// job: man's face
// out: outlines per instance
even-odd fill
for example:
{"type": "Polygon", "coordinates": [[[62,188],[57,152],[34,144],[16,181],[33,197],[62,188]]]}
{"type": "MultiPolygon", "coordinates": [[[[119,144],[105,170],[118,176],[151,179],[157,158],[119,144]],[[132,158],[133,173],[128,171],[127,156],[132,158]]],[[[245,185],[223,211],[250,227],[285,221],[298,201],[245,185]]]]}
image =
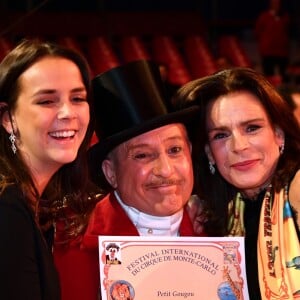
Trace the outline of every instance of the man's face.
{"type": "Polygon", "coordinates": [[[133,138],[122,144],[112,151],[109,158],[104,161],[102,167],[106,178],[117,191],[124,203],[137,209],[145,213],[157,216],[166,216],[171,215],[179,211],[187,202],[191,194],[193,185],[193,173],[191,157],[191,148],[184,125],[180,124],[171,124],[153,130],[133,138]]]}

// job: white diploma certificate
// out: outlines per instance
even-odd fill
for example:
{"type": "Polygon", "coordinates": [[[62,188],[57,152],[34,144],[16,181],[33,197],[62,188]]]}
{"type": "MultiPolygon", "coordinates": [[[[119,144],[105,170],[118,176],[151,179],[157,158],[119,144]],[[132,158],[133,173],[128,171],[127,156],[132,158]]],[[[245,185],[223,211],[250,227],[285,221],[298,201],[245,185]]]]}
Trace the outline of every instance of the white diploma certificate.
{"type": "Polygon", "coordinates": [[[100,283],[102,300],[180,300],[249,300],[246,277],[244,250],[244,238],[240,237],[174,237],[110,236],[99,236],[100,283]]]}

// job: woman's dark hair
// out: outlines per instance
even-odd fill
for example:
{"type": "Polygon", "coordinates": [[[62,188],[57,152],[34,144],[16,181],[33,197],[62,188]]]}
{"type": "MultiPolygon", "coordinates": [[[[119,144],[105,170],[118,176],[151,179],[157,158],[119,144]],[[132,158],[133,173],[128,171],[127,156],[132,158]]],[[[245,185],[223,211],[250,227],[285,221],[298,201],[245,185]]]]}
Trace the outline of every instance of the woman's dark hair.
{"type": "Polygon", "coordinates": [[[207,200],[207,217],[208,221],[206,225],[207,233],[215,235],[222,235],[226,234],[228,203],[234,196],[236,192],[235,188],[225,181],[218,171],[213,175],[209,172],[208,159],[205,152],[205,146],[208,142],[208,137],[206,127],[206,112],[208,103],[223,95],[240,91],[247,91],[256,96],[261,102],[273,127],[277,126],[283,130],[285,137],[285,148],[284,152],[280,157],[275,174],[272,181],[275,190],[279,190],[285,183],[289,181],[300,167],[300,128],[287,103],[282,98],[273,86],[267,80],[263,75],[249,68],[234,68],[221,71],[215,74],[192,81],[184,85],[178,92],[173,99],[173,103],[178,109],[191,105],[196,104],[200,106],[200,118],[196,126],[197,133],[192,141],[193,145],[193,158],[195,178],[195,192],[207,200]]]}
{"type": "MultiPolygon", "coordinates": [[[[0,189],[4,189],[8,184],[18,184],[21,188],[24,194],[31,194],[38,200],[41,196],[45,198],[50,206],[59,200],[63,201],[64,196],[72,195],[72,204],[75,210],[85,210],[87,187],[89,184],[87,173],[86,152],[88,148],[93,131],[92,125],[94,120],[91,114],[91,120],[85,137],[79,149],[77,158],[72,162],[61,167],[53,177],[45,190],[43,195],[39,195],[32,178],[29,170],[18,151],[15,154],[12,152],[8,134],[2,125],[0,128],[0,168],[1,172],[0,189]]],[[[62,47],[48,42],[43,42],[39,40],[24,40],[13,49],[7,55],[2,61],[0,65],[0,102],[5,103],[1,108],[0,116],[2,117],[4,111],[13,112],[16,107],[18,97],[20,93],[20,76],[30,67],[40,60],[46,57],[53,57],[64,58],[73,62],[78,68],[82,77],[82,80],[87,91],[88,102],[90,106],[90,112],[92,112],[90,92],[90,69],[85,59],[78,53],[71,49],[62,47]]],[[[53,209],[48,209],[47,215],[52,214],[53,209]]]]}
{"type": "Polygon", "coordinates": [[[293,94],[300,94],[300,88],[298,85],[294,84],[286,84],[279,86],[277,89],[279,93],[288,104],[293,111],[297,108],[297,104],[296,103],[293,99],[293,94]]]}

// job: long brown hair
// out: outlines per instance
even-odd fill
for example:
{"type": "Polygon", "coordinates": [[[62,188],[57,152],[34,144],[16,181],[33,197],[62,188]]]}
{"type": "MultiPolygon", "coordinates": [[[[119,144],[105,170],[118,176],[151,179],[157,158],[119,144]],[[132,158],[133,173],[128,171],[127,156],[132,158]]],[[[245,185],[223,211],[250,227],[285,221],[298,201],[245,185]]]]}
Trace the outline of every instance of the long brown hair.
{"type": "MultiPolygon", "coordinates": [[[[72,205],[74,209],[79,211],[86,210],[87,200],[87,193],[90,183],[87,174],[86,152],[89,146],[93,130],[92,126],[93,122],[93,117],[91,113],[91,120],[85,137],[79,149],[77,158],[72,162],[61,167],[52,178],[43,195],[39,195],[32,178],[29,170],[18,151],[14,154],[11,150],[11,145],[9,140],[9,136],[3,126],[0,127],[0,189],[2,190],[9,184],[18,184],[25,195],[33,195],[38,200],[41,196],[46,199],[49,207],[59,200],[63,201],[64,196],[72,195],[72,205]]],[[[38,40],[24,40],[13,49],[7,55],[2,61],[0,65],[0,102],[6,104],[1,106],[0,117],[2,117],[4,111],[13,112],[16,106],[17,100],[20,93],[20,77],[26,70],[44,57],[60,57],[72,61],[78,68],[82,77],[83,82],[88,94],[88,102],[90,106],[90,113],[92,110],[91,106],[92,104],[90,94],[90,69],[85,59],[78,53],[70,49],[59,46],[51,43],[38,40]]],[[[44,217],[52,219],[53,209],[48,209],[44,217]]]]}
{"type": "Polygon", "coordinates": [[[282,129],[285,135],[285,151],[280,157],[272,183],[275,189],[279,190],[285,183],[289,181],[300,167],[300,128],[288,105],[264,76],[254,70],[247,68],[234,68],[221,71],[215,74],[192,81],[184,85],[178,92],[172,101],[177,108],[182,108],[191,105],[196,104],[200,106],[200,117],[196,125],[195,123],[197,133],[193,139],[193,158],[195,178],[195,192],[207,200],[207,206],[208,220],[206,227],[208,233],[216,235],[222,235],[226,234],[227,215],[227,209],[228,203],[236,193],[236,189],[223,179],[223,178],[216,170],[216,174],[212,175],[209,170],[207,157],[204,148],[208,141],[206,125],[206,109],[209,102],[223,95],[239,91],[247,91],[256,96],[261,102],[266,112],[273,127],[277,126],[282,129]]]}

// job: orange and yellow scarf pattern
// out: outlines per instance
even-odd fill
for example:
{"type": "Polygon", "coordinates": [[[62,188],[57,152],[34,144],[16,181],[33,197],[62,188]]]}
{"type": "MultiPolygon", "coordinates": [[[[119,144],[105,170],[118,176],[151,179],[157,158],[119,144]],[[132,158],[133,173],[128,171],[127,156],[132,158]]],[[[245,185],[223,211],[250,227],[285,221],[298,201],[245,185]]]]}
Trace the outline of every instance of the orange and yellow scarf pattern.
{"type": "Polygon", "coordinates": [[[294,220],[292,216],[292,210],[288,198],[288,185],[278,193],[274,193],[273,199],[269,188],[264,198],[260,218],[260,225],[258,237],[258,264],[261,295],[263,299],[300,299],[300,247],[294,220]]]}
{"type": "MultiPolygon", "coordinates": [[[[300,243],[298,239],[295,223],[292,216],[292,209],[288,200],[288,184],[278,193],[273,193],[271,185],[267,189],[263,201],[260,216],[260,222],[257,247],[258,261],[259,278],[261,294],[262,299],[271,300],[280,299],[300,299],[300,243]]],[[[229,236],[241,236],[245,235],[244,220],[244,204],[240,193],[238,193],[235,199],[229,203],[229,213],[230,217],[228,226],[229,236]]]]}

